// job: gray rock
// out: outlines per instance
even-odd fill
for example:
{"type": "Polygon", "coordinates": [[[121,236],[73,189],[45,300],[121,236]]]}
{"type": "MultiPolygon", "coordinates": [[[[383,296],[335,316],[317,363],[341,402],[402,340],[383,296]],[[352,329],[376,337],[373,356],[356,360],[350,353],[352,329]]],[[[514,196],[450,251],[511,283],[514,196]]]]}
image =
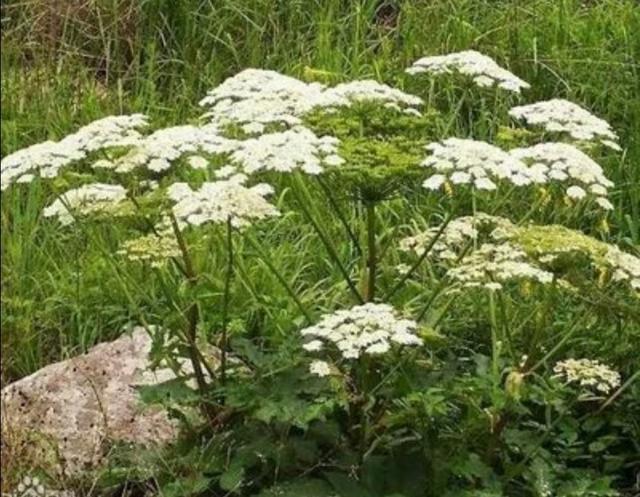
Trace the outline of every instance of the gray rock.
{"type": "MultiPolygon", "coordinates": [[[[56,461],[33,461],[34,467],[38,464],[53,466],[59,474],[70,475],[100,467],[114,442],[125,442],[142,446],[164,445],[176,439],[178,426],[161,407],[141,405],[135,386],[156,384],[176,377],[171,369],[150,370],[151,338],[144,328],[139,327],[115,341],[95,346],[86,354],[50,365],[4,388],[1,393],[3,439],[11,430],[36,434],[53,448],[48,454],[54,453],[56,461]]],[[[185,370],[191,369],[183,365],[185,370]]]]}

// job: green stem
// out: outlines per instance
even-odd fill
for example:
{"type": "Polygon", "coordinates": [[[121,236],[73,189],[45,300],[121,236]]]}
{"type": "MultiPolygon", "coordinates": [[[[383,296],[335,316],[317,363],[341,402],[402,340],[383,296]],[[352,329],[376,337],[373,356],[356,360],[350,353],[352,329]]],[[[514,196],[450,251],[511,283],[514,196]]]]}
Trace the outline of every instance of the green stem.
{"type": "Polygon", "coordinates": [[[424,261],[434,246],[441,237],[452,218],[452,215],[448,215],[433,238],[431,240],[423,252],[418,259],[410,269],[392,289],[386,298],[387,302],[404,284],[424,261]]]}
{"type": "Polygon", "coordinates": [[[223,386],[226,382],[227,350],[228,340],[228,316],[231,282],[233,274],[233,243],[232,236],[233,228],[231,222],[231,218],[228,218],[226,225],[227,265],[227,270],[225,278],[222,313],[222,326],[220,347],[221,351],[220,376],[221,383],[223,386]]]}
{"type": "MultiPolygon", "coordinates": [[[[197,302],[192,302],[187,313],[187,329],[185,335],[188,342],[188,349],[198,388],[203,396],[207,388],[207,385],[200,360],[200,354],[196,344],[197,332],[197,327],[199,319],[199,312],[197,302]]],[[[187,282],[192,289],[197,285],[197,276],[188,249],[177,222],[175,216],[171,215],[171,224],[183,258],[185,271],[187,276],[187,282]]]]}
{"type": "Polygon", "coordinates": [[[375,292],[377,265],[376,227],[375,210],[375,203],[371,201],[366,202],[367,234],[367,283],[365,297],[366,302],[372,302],[375,296],[375,292]]]}
{"type": "Polygon", "coordinates": [[[601,414],[604,410],[640,377],[640,371],[636,371],[631,377],[610,396],[602,405],[595,414],[597,415],[601,414]]]}
{"type": "Polygon", "coordinates": [[[363,251],[358,239],[358,238],[353,231],[344,213],[340,208],[339,204],[332,194],[330,189],[321,177],[317,175],[317,180],[339,219],[343,225],[348,236],[352,242],[358,254],[361,255],[363,251]]]}
{"type": "Polygon", "coordinates": [[[492,356],[492,373],[494,380],[494,386],[496,389],[499,385],[500,372],[499,369],[499,360],[500,352],[498,332],[498,327],[496,315],[496,305],[493,291],[489,290],[489,305],[491,325],[492,356]]]}
{"type": "Polygon", "coordinates": [[[352,281],[347,270],[341,261],[335,248],[309,210],[309,206],[313,204],[303,183],[298,175],[294,175],[297,188],[293,188],[292,191],[296,198],[301,209],[309,221],[320,238],[328,253],[335,263],[354,297],[358,303],[363,304],[365,301],[352,281]],[[301,192],[304,196],[304,198],[301,197],[301,192]]]}

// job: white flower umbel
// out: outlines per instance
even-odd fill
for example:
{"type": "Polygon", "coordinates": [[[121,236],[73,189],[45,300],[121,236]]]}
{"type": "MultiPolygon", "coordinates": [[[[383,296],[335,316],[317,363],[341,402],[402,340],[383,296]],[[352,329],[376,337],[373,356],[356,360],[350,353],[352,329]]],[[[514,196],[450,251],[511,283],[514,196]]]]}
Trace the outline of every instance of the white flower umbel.
{"type": "Polygon", "coordinates": [[[240,164],[245,172],[249,174],[259,171],[293,172],[295,170],[300,170],[308,174],[318,174],[324,171],[324,166],[336,166],[343,163],[344,159],[337,155],[339,139],[329,136],[317,137],[313,132],[306,128],[300,126],[283,132],[266,134],[259,137],[239,142],[237,148],[230,156],[231,161],[240,164]]]}
{"type": "Polygon", "coordinates": [[[442,187],[447,183],[457,185],[471,185],[480,190],[493,190],[497,188],[497,182],[506,181],[518,186],[531,184],[528,168],[521,160],[495,146],[485,142],[468,139],[449,138],[441,142],[427,144],[426,149],[432,152],[420,165],[433,169],[436,173],[425,180],[423,186],[430,190],[436,190],[442,187]]]}
{"type": "Polygon", "coordinates": [[[454,73],[458,73],[472,78],[473,82],[479,86],[484,87],[496,86],[502,89],[520,94],[522,89],[528,89],[530,85],[507,70],[501,67],[491,58],[476,51],[469,50],[445,55],[423,57],[415,62],[406,72],[412,74],[429,73],[435,75],[454,73]]]}
{"type": "Polygon", "coordinates": [[[554,377],[559,378],[568,384],[575,384],[594,393],[598,394],[605,395],[620,386],[621,378],[620,374],[599,361],[587,359],[568,359],[556,363],[553,369],[554,373],[554,377]]]}
{"type": "Polygon", "coordinates": [[[185,225],[198,226],[208,223],[225,223],[229,220],[235,228],[242,228],[250,225],[256,221],[280,215],[279,210],[264,198],[273,193],[273,189],[270,185],[263,183],[249,187],[245,186],[248,177],[239,173],[226,180],[203,183],[198,190],[193,190],[187,183],[175,183],[170,186],[167,193],[168,197],[174,201],[173,214],[181,227],[185,225]]]}
{"type": "Polygon", "coordinates": [[[330,365],[325,361],[319,360],[315,360],[311,362],[309,369],[310,373],[322,377],[329,376],[331,373],[331,369],[330,365]]]}
{"type": "Polygon", "coordinates": [[[416,107],[422,104],[421,99],[372,80],[354,81],[330,88],[318,83],[306,83],[295,78],[269,70],[247,69],[226,80],[222,84],[210,91],[199,104],[210,110],[202,116],[212,123],[219,125],[240,124],[245,132],[252,134],[261,134],[269,124],[283,124],[290,127],[301,124],[304,115],[317,108],[327,108],[348,107],[355,102],[374,101],[387,105],[397,106],[399,110],[418,113],[416,107]]]}
{"type": "Polygon", "coordinates": [[[234,123],[241,124],[247,133],[261,133],[266,125],[274,123],[281,123],[292,126],[301,123],[300,117],[322,101],[324,86],[318,83],[307,84],[295,78],[283,75],[275,71],[254,69],[247,69],[224,81],[217,87],[208,92],[207,96],[200,101],[201,106],[210,110],[203,116],[214,124],[223,125],[234,123]]]}
{"type": "Polygon", "coordinates": [[[620,150],[617,135],[606,121],[592,114],[587,110],[572,102],[562,99],[554,99],[526,105],[513,107],[508,113],[515,119],[523,120],[528,125],[542,128],[547,132],[568,134],[573,139],[581,141],[599,141],[604,145],[615,150],[620,150]]]}
{"type": "Polygon", "coordinates": [[[61,169],[85,158],[93,152],[114,147],[126,147],[138,144],[141,138],[138,130],[147,125],[147,117],[141,114],[111,116],[97,120],[83,127],[59,141],[49,141],[33,145],[10,154],[3,159],[0,166],[1,174],[1,188],[3,192],[7,187],[16,182],[24,183],[32,180],[36,175],[46,178],[52,178],[57,176],[61,169]]]}
{"type": "Polygon", "coordinates": [[[396,108],[409,111],[412,110],[419,113],[416,108],[422,105],[423,101],[420,97],[406,93],[400,90],[379,82],[372,80],[356,80],[349,82],[340,84],[332,88],[329,88],[324,91],[324,101],[317,104],[315,106],[328,107],[347,106],[354,102],[360,102],[373,101],[381,103],[390,108],[396,108]]]}
{"type": "Polygon", "coordinates": [[[176,239],[172,234],[168,233],[150,234],[146,235],[130,240],[125,241],[121,246],[117,253],[126,257],[132,261],[148,262],[153,267],[160,267],[165,264],[168,259],[181,256],[180,249],[176,239]]]}
{"type": "Polygon", "coordinates": [[[73,223],[76,215],[83,215],[99,213],[107,213],[118,207],[120,203],[126,200],[127,194],[125,188],[119,185],[96,183],[85,185],[68,191],[61,196],[43,210],[43,217],[57,217],[60,223],[64,225],[69,225],[73,223]]]}
{"type": "Polygon", "coordinates": [[[160,173],[170,168],[173,162],[189,154],[188,164],[192,167],[199,168],[206,167],[206,159],[195,154],[203,153],[212,155],[229,153],[234,150],[237,142],[226,138],[220,135],[216,126],[210,125],[202,126],[182,125],[158,130],[140,140],[138,144],[126,154],[112,161],[98,161],[92,167],[110,168],[119,173],[126,173],[140,167],[145,167],[153,172],[160,173]],[[199,156],[199,160],[193,160],[199,156]]]}
{"type": "Polygon", "coordinates": [[[347,310],[340,310],[322,317],[319,323],[302,330],[301,334],[311,340],[303,347],[309,351],[316,351],[330,345],[335,346],[344,359],[356,359],[364,354],[373,355],[383,354],[391,349],[392,345],[403,345],[414,346],[422,344],[422,340],[416,335],[417,325],[415,321],[400,317],[390,305],[384,304],[367,303],[347,310]]]}
{"type": "Polygon", "coordinates": [[[421,255],[432,244],[430,256],[438,260],[454,260],[458,258],[466,247],[478,239],[480,230],[488,229],[492,233],[496,233],[500,230],[507,230],[514,225],[505,218],[494,216],[479,212],[474,216],[465,216],[451,220],[442,231],[440,226],[435,226],[415,235],[404,238],[400,242],[400,250],[408,252],[413,252],[417,255],[421,255]]]}
{"type": "Polygon", "coordinates": [[[640,258],[622,251],[618,247],[610,246],[605,256],[605,260],[612,270],[612,279],[615,281],[622,281],[627,282],[635,291],[640,292],[640,258]]]}
{"type": "Polygon", "coordinates": [[[587,197],[593,198],[600,207],[607,210],[613,209],[613,206],[607,198],[609,188],[615,185],[605,175],[601,167],[587,155],[572,145],[564,143],[541,143],[531,147],[514,149],[509,152],[514,158],[529,164],[529,176],[536,183],[548,183],[557,182],[567,184],[566,195],[574,200],[580,200],[587,197]]]}
{"type": "Polygon", "coordinates": [[[541,268],[521,249],[509,243],[494,244],[490,243],[484,243],[476,250],[463,258],[459,265],[448,270],[447,276],[467,288],[482,287],[492,290],[498,290],[502,288],[503,283],[520,280],[528,280],[537,282],[541,284],[550,284],[554,278],[553,274],[541,268]]]}

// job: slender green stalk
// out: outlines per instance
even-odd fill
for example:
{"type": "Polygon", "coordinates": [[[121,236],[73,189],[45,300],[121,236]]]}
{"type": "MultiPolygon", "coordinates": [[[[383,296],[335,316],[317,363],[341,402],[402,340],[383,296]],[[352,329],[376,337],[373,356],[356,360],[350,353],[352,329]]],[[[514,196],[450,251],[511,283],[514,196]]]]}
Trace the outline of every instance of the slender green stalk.
{"type": "Polygon", "coordinates": [[[308,206],[313,204],[301,179],[296,175],[294,175],[297,188],[291,188],[298,202],[298,204],[320,238],[330,256],[338,268],[354,297],[358,303],[363,304],[364,300],[360,293],[351,279],[347,270],[341,260],[335,248],[326,234],[322,229],[311,213],[308,206]],[[301,192],[304,197],[302,199],[301,192]]]}
{"type": "Polygon", "coordinates": [[[560,341],[550,350],[537,362],[530,368],[526,372],[526,374],[531,374],[543,365],[574,335],[577,330],[582,328],[582,321],[576,321],[575,323],[569,331],[564,333],[564,335],[560,341]]]}
{"type": "Polygon", "coordinates": [[[489,291],[489,306],[491,325],[492,358],[492,373],[494,381],[494,387],[497,388],[499,384],[500,374],[499,364],[500,354],[500,348],[498,330],[499,331],[496,314],[496,305],[493,291],[489,291]]]}
{"type": "MultiPolygon", "coordinates": [[[[197,302],[192,302],[187,313],[187,327],[185,335],[188,341],[189,354],[198,388],[203,395],[206,391],[207,385],[202,368],[199,351],[197,345],[197,327],[199,319],[199,312],[197,302]]],[[[189,286],[193,288],[197,283],[197,275],[194,268],[188,248],[179,227],[175,216],[171,215],[171,224],[179,247],[182,254],[186,273],[189,286]]]]}
{"type": "Polygon", "coordinates": [[[365,301],[368,302],[374,301],[375,293],[376,278],[377,266],[376,224],[375,202],[369,201],[365,204],[367,224],[367,283],[365,295],[365,301]]]}
{"type": "Polygon", "coordinates": [[[317,175],[317,180],[336,214],[344,227],[348,237],[349,237],[359,255],[363,253],[359,240],[351,228],[349,222],[332,193],[330,189],[321,177],[317,175]]]}
{"type": "Polygon", "coordinates": [[[388,300],[398,291],[424,261],[434,246],[441,237],[452,218],[450,213],[440,227],[438,231],[433,238],[432,238],[423,252],[407,273],[405,273],[401,279],[392,289],[389,293],[386,298],[388,300]]]}
{"type": "Polygon", "coordinates": [[[640,370],[637,371],[622,385],[603,403],[596,413],[596,416],[600,414],[612,403],[628,388],[637,380],[640,378],[640,370]]]}
{"type": "Polygon", "coordinates": [[[226,222],[226,237],[227,259],[227,268],[224,287],[222,314],[222,324],[220,348],[221,350],[220,377],[223,386],[226,382],[227,350],[228,346],[228,316],[231,282],[233,275],[233,241],[232,236],[233,228],[231,222],[231,217],[226,222]]]}

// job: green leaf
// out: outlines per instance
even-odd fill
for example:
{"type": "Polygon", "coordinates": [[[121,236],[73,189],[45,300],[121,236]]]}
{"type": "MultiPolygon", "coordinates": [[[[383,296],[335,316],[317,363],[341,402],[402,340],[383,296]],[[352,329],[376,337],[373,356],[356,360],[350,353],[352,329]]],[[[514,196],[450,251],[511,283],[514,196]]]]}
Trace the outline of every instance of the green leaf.
{"type": "Polygon", "coordinates": [[[219,482],[220,487],[224,490],[232,492],[238,491],[240,488],[244,479],[245,473],[245,468],[239,464],[233,465],[226,471],[221,475],[219,482]]]}
{"type": "Polygon", "coordinates": [[[187,404],[196,402],[200,399],[198,393],[188,386],[187,387],[185,378],[175,378],[162,383],[154,385],[142,385],[137,387],[141,401],[146,404],[160,404],[164,405],[180,403],[187,404]]]}

